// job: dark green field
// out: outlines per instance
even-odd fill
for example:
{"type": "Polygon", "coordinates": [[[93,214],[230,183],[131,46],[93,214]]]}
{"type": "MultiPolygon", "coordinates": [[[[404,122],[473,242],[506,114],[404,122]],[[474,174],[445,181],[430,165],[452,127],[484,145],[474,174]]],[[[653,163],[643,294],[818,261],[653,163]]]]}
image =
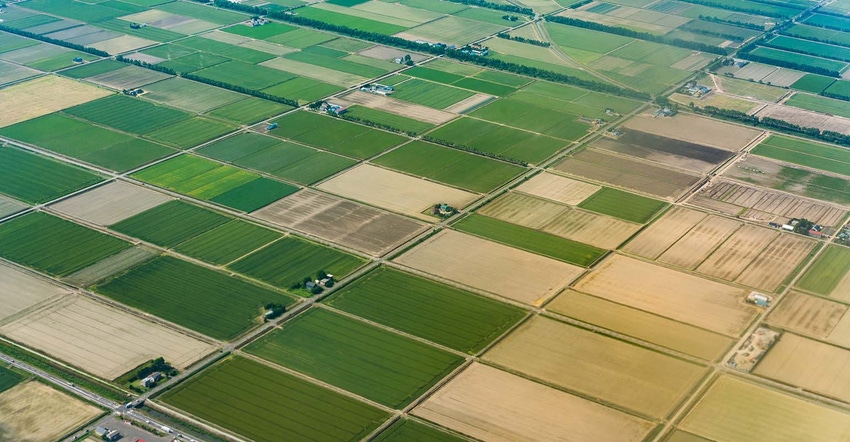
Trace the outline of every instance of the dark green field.
{"type": "Polygon", "coordinates": [[[218,265],[226,264],[253,251],[262,246],[281,237],[281,234],[257,225],[234,219],[178,245],[174,250],[192,257],[218,265]]]}
{"type": "Polygon", "coordinates": [[[442,431],[434,427],[430,426],[408,419],[401,419],[386,430],[380,433],[372,442],[463,442],[468,440],[442,431]]]}
{"type": "Polygon", "coordinates": [[[550,156],[567,145],[568,141],[559,139],[485,121],[472,118],[460,118],[427,134],[433,138],[454,143],[486,152],[533,163],[539,162],[550,156]]]}
{"type": "Polygon", "coordinates": [[[229,266],[232,270],[251,276],[280,288],[288,288],[294,284],[299,283],[306,277],[315,278],[316,273],[321,270],[333,275],[339,280],[365,263],[364,259],[327,247],[291,236],[276,242],[265,248],[243,258],[229,266]]]}
{"type": "Polygon", "coordinates": [[[278,103],[258,98],[251,97],[234,103],[229,104],[211,111],[207,114],[220,118],[235,122],[241,124],[252,124],[292,109],[292,107],[278,103]]]}
{"type": "Polygon", "coordinates": [[[95,123],[120,130],[128,133],[139,134],[145,134],[189,119],[190,115],[184,112],[121,95],[113,95],[63,110],[63,112],[95,123]]]}
{"type": "Polygon", "coordinates": [[[644,223],[648,221],[659,211],[666,207],[666,203],[627,192],[610,188],[603,188],[579,204],[579,207],[599,213],[608,215],[628,221],[639,223],[644,223]]]}
{"type": "Polygon", "coordinates": [[[145,241],[165,247],[172,247],[214,228],[228,222],[230,218],[212,211],[177,200],[174,200],[141,213],[110,226],[114,230],[145,241]]]}
{"type": "Polygon", "coordinates": [[[25,377],[17,372],[8,369],[4,367],[0,366],[0,393],[9,389],[13,387],[23,381],[25,377]]]}
{"type": "Polygon", "coordinates": [[[34,204],[47,202],[101,181],[101,177],[77,167],[64,164],[42,156],[25,152],[17,149],[0,147],[0,192],[26,202],[34,204]]]}
{"type": "Polygon", "coordinates": [[[254,440],[270,441],[281,440],[329,442],[346,441],[358,441],[373,431],[388,418],[389,414],[351,398],[307,382],[259,363],[237,357],[233,357],[211,367],[161,396],[164,402],[254,440]]]}
{"type": "Polygon", "coordinates": [[[42,212],[35,212],[0,224],[0,257],[58,276],[65,276],[130,247],[131,244],[119,239],[42,212]]]}
{"type": "Polygon", "coordinates": [[[171,257],[161,257],[133,269],[117,277],[94,286],[94,290],[120,302],[214,338],[224,340],[232,339],[259,323],[263,306],[272,302],[290,305],[294,300],[279,293],[212,270],[171,257]]]}
{"type": "Polygon", "coordinates": [[[380,268],[359,279],[331,297],[326,301],[329,305],[367,319],[457,350],[473,354],[479,351],[515,324],[526,314],[524,310],[476,295],[460,289],[389,268],[380,268]]]}
{"type": "Polygon", "coordinates": [[[821,92],[836,81],[834,78],[812,74],[806,74],[790,86],[791,88],[803,91],[811,92],[817,94],[821,92]]]}
{"type": "Polygon", "coordinates": [[[378,130],[331,117],[308,112],[295,112],[275,121],[280,126],[271,131],[272,134],[308,144],[334,152],[357,158],[367,158],[403,142],[407,139],[399,135],[378,130]]]}
{"type": "Polygon", "coordinates": [[[595,262],[605,254],[606,250],[539,231],[485,216],[473,214],[452,225],[456,229],[522,249],[563,261],[586,267],[595,262]]]}
{"type": "Polygon", "coordinates": [[[245,351],[393,408],[401,408],[421,395],[442,378],[463,362],[463,358],[416,341],[321,308],[314,308],[289,321],[284,328],[276,330],[246,347],[245,351]]]}
{"type": "Polygon", "coordinates": [[[350,106],[345,115],[357,118],[361,120],[384,125],[392,127],[403,131],[417,134],[425,131],[433,127],[433,124],[422,122],[417,120],[378,110],[369,108],[364,106],[350,106]]]}
{"type": "Polygon", "coordinates": [[[414,141],[373,160],[373,163],[417,175],[429,178],[448,184],[483,193],[487,192],[517,176],[525,170],[520,166],[492,159],[421,141],[414,141]]]}

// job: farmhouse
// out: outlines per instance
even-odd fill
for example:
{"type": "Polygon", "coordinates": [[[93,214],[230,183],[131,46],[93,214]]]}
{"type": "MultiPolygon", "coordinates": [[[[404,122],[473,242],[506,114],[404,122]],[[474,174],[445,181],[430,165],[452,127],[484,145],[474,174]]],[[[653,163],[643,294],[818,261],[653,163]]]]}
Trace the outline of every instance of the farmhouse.
{"type": "Polygon", "coordinates": [[[761,307],[768,307],[772,301],[772,297],[756,292],[751,292],[747,298],[747,302],[757,305],[761,307]]]}
{"type": "Polygon", "coordinates": [[[163,378],[163,374],[160,372],[154,372],[141,380],[140,382],[142,386],[146,388],[150,388],[154,386],[163,378]]]}
{"type": "Polygon", "coordinates": [[[371,84],[366,84],[360,87],[360,91],[366,92],[379,95],[389,95],[394,92],[394,88],[391,86],[383,85],[375,83],[369,83],[371,84]]]}

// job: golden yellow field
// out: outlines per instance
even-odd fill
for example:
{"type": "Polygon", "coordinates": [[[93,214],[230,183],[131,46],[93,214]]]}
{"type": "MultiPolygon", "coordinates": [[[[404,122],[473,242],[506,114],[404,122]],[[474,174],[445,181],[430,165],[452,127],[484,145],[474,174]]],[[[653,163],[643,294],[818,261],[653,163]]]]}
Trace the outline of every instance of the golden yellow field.
{"type": "Polygon", "coordinates": [[[739,150],[760,135],[761,131],[697,116],[680,113],[673,117],[667,118],[655,118],[650,114],[641,114],[629,120],[624,127],[652,133],[663,136],[733,151],[739,150]]]}
{"type": "Polygon", "coordinates": [[[517,191],[569,205],[577,205],[601,189],[601,186],[580,181],[546,172],[543,172],[533,177],[516,188],[517,191]]]}
{"type": "Polygon", "coordinates": [[[7,126],[100,98],[112,94],[109,91],[77,81],[54,75],[48,75],[0,90],[0,127],[7,126]]]}
{"type": "Polygon", "coordinates": [[[55,440],[97,417],[103,411],[73,397],[35,381],[31,381],[16,386],[0,394],[0,438],[5,441],[24,442],[42,442],[55,440]]]}
{"type": "Polygon", "coordinates": [[[768,323],[785,329],[820,339],[828,339],[838,324],[842,322],[848,309],[846,305],[835,302],[822,298],[790,291],[767,319],[768,323]]]}
{"type": "Polygon", "coordinates": [[[661,255],[658,260],[670,264],[689,269],[694,269],[724,240],[733,232],[740,227],[742,223],[710,214],[661,255]]]}
{"type": "Polygon", "coordinates": [[[63,295],[70,294],[69,290],[27,271],[21,270],[10,265],[0,262],[0,324],[6,322],[14,316],[23,312],[39,304],[63,295]]]}
{"type": "Polygon", "coordinates": [[[662,217],[651,224],[625,246],[621,249],[626,252],[650,259],[656,259],[677,241],[708,215],[706,213],[679,206],[675,206],[662,217]]]}
{"type": "Polygon", "coordinates": [[[726,280],[734,280],[744,269],[761,251],[765,247],[777,238],[779,234],[776,230],[750,225],[744,225],[728,238],[697,268],[698,272],[726,280]]]}
{"type": "Polygon", "coordinates": [[[847,381],[850,376],[850,350],[795,335],[791,333],[784,333],[757,365],[753,372],[758,375],[773,379],[846,402],[850,401],[850,385],[847,381]]]}

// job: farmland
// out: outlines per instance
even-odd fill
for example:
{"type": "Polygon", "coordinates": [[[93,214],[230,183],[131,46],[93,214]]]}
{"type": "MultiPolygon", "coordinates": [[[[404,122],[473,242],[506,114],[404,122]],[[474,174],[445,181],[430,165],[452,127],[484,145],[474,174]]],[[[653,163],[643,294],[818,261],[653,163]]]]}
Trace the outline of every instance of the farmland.
{"type": "Polygon", "coordinates": [[[824,97],[806,94],[797,93],[785,102],[785,104],[803,109],[825,113],[846,118],[850,117],[850,105],[843,101],[824,97]]]}
{"type": "Polygon", "coordinates": [[[271,302],[291,304],[293,299],[268,289],[171,257],[161,257],[94,286],[94,290],[118,301],[217,339],[232,339],[260,322],[261,307],[271,302]]]}
{"type": "Polygon", "coordinates": [[[233,220],[207,231],[188,240],[175,247],[175,251],[215,264],[227,264],[281,237],[281,234],[256,225],[239,220],[233,220]]]}
{"type": "Polygon", "coordinates": [[[466,291],[389,268],[381,268],[368,274],[334,295],[326,301],[328,305],[359,316],[464,352],[475,353],[492,341],[514,324],[525,314],[524,310],[481,297],[466,291]]]}
{"type": "Polygon", "coordinates": [[[388,417],[387,413],[337,393],[307,382],[264,365],[244,358],[229,358],[167,393],[162,397],[163,401],[252,439],[267,440],[283,437],[302,440],[323,441],[352,441],[359,440],[369,433],[388,417]],[[339,417],[329,422],[327,416],[339,417]]]}
{"type": "Polygon", "coordinates": [[[113,230],[165,247],[173,247],[193,237],[227,222],[229,218],[223,215],[178,200],[174,200],[145,211],[110,226],[113,230]]]}
{"type": "Polygon", "coordinates": [[[274,135],[283,137],[338,153],[358,158],[366,158],[372,156],[398,144],[405,140],[402,136],[377,130],[345,121],[308,112],[296,112],[275,121],[279,126],[269,132],[274,135]]]}
{"type": "MultiPolygon", "coordinates": [[[[798,288],[818,294],[826,296],[835,295],[837,296],[845,293],[850,284],[850,249],[836,246],[831,246],[826,249],[810,267],[797,283],[798,288]]],[[[847,298],[842,295],[841,299],[847,298]]]]}
{"type": "Polygon", "coordinates": [[[231,264],[230,268],[268,283],[281,288],[288,288],[294,284],[299,283],[306,277],[314,278],[317,272],[324,271],[340,279],[353,271],[365,262],[362,258],[292,236],[288,236],[274,243],[231,264]]]}
{"type": "Polygon", "coordinates": [[[139,186],[121,181],[115,181],[57,203],[50,206],[50,209],[91,223],[104,226],[114,224],[171,200],[168,196],[139,186]]]}
{"type": "Polygon", "coordinates": [[[440,442],[462,442],[465,440],[457,436],[439,430],[432,426],[423,424],[410,419],[404,419],[399,421],[383,432],[373,440],[376,442],[399,442],[403,441],[414,442],[425,442],[429,441],[440,442]]]}
{"type": "Polygon", "coordinates": [[[41,212],[37,212],[20,217],[0,225],[0,241],[3,245],[0,256],[15,262],[58,276],[68,275],[127,248],[131,245],[124,241],[41,212]]]}
{"type": "Polygon", "coordinates": [[[67,290],[60,286],[22,270],[17,269],[5,263],[0,266],[0,300],[2,300],[2,307],[0,307],[0,322],[32,307],[41,303],[58,297],[67,294],[67,290]]]}
{"type": "Polygon", "coordinates": [[[73,192],[103,180],[99,176],[77,167],[61,163],[42,156],[11,148],[0,147],[0,192],[25,202],[36,204],[46,202],[73,192]]]}
{"type": "Polygon", "coordinates": [[[784,383],[799,386],[804,389],[846,401],[850,393],[845,385],[839,381],[846,376],[848,360],[850,360],[850,351],[841,348],[802,337],[786,332],[774,345],[753,371],[757,375],[778,380],[784,383]],[[823,367],[832,367],[832,370],[823,370],[823,367]],[[819,364],[812,364],[811,360],[816,360],[819,364]]]}
{"type": "Polygon", "coordinates": [[[599,213],[608,215],[628,221],[639,223],[644,223],[651,219],[654,214],[666,207],[665,203],[618,190],[609,188],[604,188],[599,191],[588,198],[578,205],[579,207],[599,213]]]}
{"type": "Polygon", "coordinates": [[[753,157],[739,162],[734,168],[727,169],[724,175],[744,181],[777,190],[790,191],[798,195],[838,204],[847,205],[850,201],[850,182],[846,179],[823,174],[794,167],[789,167],[764,158],[753,157]]]}
{"type": "Polygon", "coordinates": [[[393,408],[402,408],[422,394],[462,362],[463,358],[341,315],[317,307],[288,322],[283,329],[276,330],[245,348],[247,352],[295,370],[393,408]],[[316,346],[316,340],[322,343],[316,346]]]}
{"type": "Polygon", "coordinates": [[[87,84],[51,75],[38,78],[0,90],[0,128],[10,125],[104,97],[111,94],[105,90],[87,84]]]}
{"type": "Polygon", "coordinates": [[[752,153],[783,161],[819,169],[839,174],[850,175],[846,165],[850,165],[850,154],[845,149],[825,144],[798,139],[794,139],[776,135],[772,135],[753,149],[752,153]]]}
{"type": "Polygon", "coordinates": [[[18,384],[26,378],[21,374],[16,371],[13,371],[4,367],[0,367],[0,393],[1,393],[13,387],[18,384]]]}
{"type": "Polygon", "coordinates": [[[39,382],[35,381],[30,381],[18,385],[0,394],[0,415],[5,416],[0,426],[0,430],[5,437],[22,442],[35,442],[47,440],[56,440],[93,419],[101,414],[101,410],[96,407],[39,382]],[[50,420],[50,425],[42,425],[46,420],[50,420]]]}

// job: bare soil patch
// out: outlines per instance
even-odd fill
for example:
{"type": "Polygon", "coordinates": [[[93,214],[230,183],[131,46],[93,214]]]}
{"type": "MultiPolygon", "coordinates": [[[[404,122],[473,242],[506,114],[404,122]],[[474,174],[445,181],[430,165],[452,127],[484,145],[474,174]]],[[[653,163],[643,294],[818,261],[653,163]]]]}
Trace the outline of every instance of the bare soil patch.
{"type": "Polygon", "coordinates": [[[782,120],[803,127],[814,127],[824,130],[832,131],[844,134],[850,134],[850,119],[811,111],[789,106],[777,104],[770,104],[755,114],[760,117],[767,117],[782,120]]]}
{"type": "Polygon", "coordinates": [[[477,108],[486,103],[496,98],[490,95],[478,93],[472,96],[454,104],[444,109],[447,112],[458,114],[462,114],[477,108]]]}
{"type": "Polygon", "coordinates": [[[623,126],[626,128],[702,145],[714,147],[730,151],[738,151],[761,134],[761,131],[718,121],[712,119],[680,113],[673,117],[662,117],[656,118],[649,114],[638,115],[626,122],[623,126]]]}
{"type": "Polygon", "coordinates": [[[428,58],[427,56],[420,54],[403,51],[399,49],[378,45],[372,47],[359,52],[360,55],[380,60],[391,61],[397,58],[402,58],[406,55],[410,55],[411,59],[416,62],[422,61],[428,58]]]}
{"type": "Polygon", "coordinates": [[[368,93],[356,90],[340,96],[336,101],[341,101],[346,105],[356,104],[424,122],[439,125],[456,118],[455,114],[404,101],[394,99],[390,97],[368,93]]]}
{"type": "Polygon", "coordinates": [[[709,172],[723,162],[732,157],[733,154],[729,151],[705,145],[666,137],[633,129],[627,131],[616,140],[608,138],[601,138],[593,143],[594,147],[640,158],[702,174],[709,172]]]}
{"type": "Polygon", "coordinates": [[[96,224],[105,226],[114,224],[171,200],[172,198],[164,194],[136,185],[121,181],[115,181],[110,183],[50,206],[54,211],[96,224]]]}

